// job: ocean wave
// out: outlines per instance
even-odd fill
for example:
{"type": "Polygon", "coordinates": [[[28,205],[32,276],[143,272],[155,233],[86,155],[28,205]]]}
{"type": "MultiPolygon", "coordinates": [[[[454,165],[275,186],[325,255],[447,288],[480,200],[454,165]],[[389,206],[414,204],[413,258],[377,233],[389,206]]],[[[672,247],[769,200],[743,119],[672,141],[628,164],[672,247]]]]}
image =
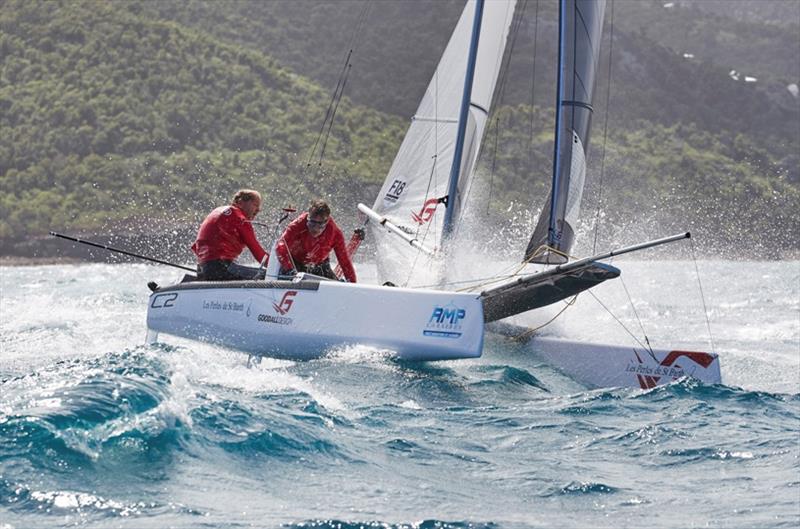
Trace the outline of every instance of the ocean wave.
{"type": "Polygon", "coordinates": [[[473,371],[484,377],[473,385],[479,385],[507,387],[515,391],[520,387],[530,387],[543,392],[551,391],[535,376],[526,369],[505,365],[481,365],[476,367],[473,371]]]}
{"type": "Polygon", "coordinates": [[[32,527],[30,515],[58,517],[69,525],[70,515],[74,517],[71,524],[78,525],[107,518],[129,518],[158,516],[169,513],[203,517],[205,513],[178,503],[170,502],[165,503],[149,501],[127,501],[109,498],[99,494],[70,490],[39,490],[2,480],[0,484],[0,500],[11,512],[26,516],[25,521],[20,527],[32,527]]]}
{"type": "Polygon", "coordinates": [[[445,521],[441,520],[430,519],[417,522],[405,523],[390,523],[375,521],[356,522],[330,519],[332,520],[309,520],[293,524],[286,524],[281,526],[287,529],[498,529],[498,525],[492,522],[445,521]]]}
{"type": "Polygon", "coordinates": [[[664,385],[661,385],[651,389],[636,393],[633,397],[648,400],[658,401],[676,398],[686,398],[701,399],[705,401],[713,401],[736,402],[748,405],[754,404],[763,405],[781,404],[793,401],[800,402],[800,394],[787,394],[745,389],[738,387],[721,384],[708,384],[690,377],[683,377],[664,385]]]}
{"type": "Polygon", "coordinates": [[[661,452],[661,455],[678,459],[677,461],[664,463],[667,465],[673,466],[712,460],[747,461],[755,458],[753,452],[745,450],[734,451],[713,447],[701,447],[699,448],[687,448],[671,449],[661,452]]]}
{"type": "Polygon", "coordinates": [[[619,492],[620,489],[603,483],[587,481],[588,482],[578,481],[572,481],[562,486],[551,487],[545,490],[541,495],[545,497],[549,497],[563,495],[576,495],[613,494],[619,492]]]}
{"type": "Polygon", "coordinates": [[[42,468],[71,468],[99,460],[103,451],[109,449],[115,456],[121,456],[121,450],[110,450],[114,447],[145,446],[149,450],[179,441],[181,434],[191,426],[191,420],[182,398],[180,384],[171,379],[158,357],[135,350],[84,360],[65,360],[48,369],[5,381],[2,386],[4,404],[0,413],[0,442],[5,457],[24,457],[42,468]]]}

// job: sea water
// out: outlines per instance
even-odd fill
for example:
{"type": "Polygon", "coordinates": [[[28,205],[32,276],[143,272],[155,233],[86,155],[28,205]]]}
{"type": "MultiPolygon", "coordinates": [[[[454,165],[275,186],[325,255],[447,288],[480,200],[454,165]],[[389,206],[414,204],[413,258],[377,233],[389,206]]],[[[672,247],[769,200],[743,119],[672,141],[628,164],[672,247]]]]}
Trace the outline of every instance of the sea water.
{"type": "Polygon", "coordinates": [[[248,367],[246,355],[214,346],[166,337],[153,346],[144,346],[148,280],[169,284],[182,274],[166,267],[95,264],[0,268],[0,528],[59,527],[521,528],[534,527],[800,527],[800,262],[698,262],[621,262],[625,284],[613,280],[596,289],[596,298],[584,294],[540,333],[581,341],[634,344],[645,335],[654,347],[713,349],[720,354],[723,384],[709,386],[686,378],[651,390],[627,388],[587,389],[539,360],[534,348],[489,333],[481,359],[430,363],[400,362],[363,346],[335,349],[319,360],[300,362],[269,360],[248,367]]]}

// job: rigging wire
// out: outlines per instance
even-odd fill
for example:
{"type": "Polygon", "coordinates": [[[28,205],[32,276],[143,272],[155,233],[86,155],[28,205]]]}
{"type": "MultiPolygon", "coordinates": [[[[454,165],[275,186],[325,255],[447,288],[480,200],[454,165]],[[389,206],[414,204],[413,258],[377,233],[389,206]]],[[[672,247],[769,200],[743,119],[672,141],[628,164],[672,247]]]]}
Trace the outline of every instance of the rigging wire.
{"type": "Polygon", "coordinates": [[[340,72],[337,83],[332,95],[317,137],[310,150],[308,159],[303,171],[303,177],[311,165],[321,141],[322,143],[319,152],[319,156],[317,164],[320,171],[322,166],[327,143],[330,137],[336,113],[343,97],[348,78],[352,67],[351,59],[356,49],[356,45],[361,39],[372,3],[366,2],[360,13],[354,29],[351,35],[345,61],[340,72]]]}
{"type": "MultiPolygon", "coordinates": [[[[346,58],[338,79],[337,84],[332,95],[317,137],[314,144],[310,150],[309,157],[306,164],[306,168],[310,167],[318,146],[321,140],[328,122],[331,116],[333,107],[336,103],[337,98],[339,94],[343,79],[348,68],[353,51],[351,48],[347,54],[346,58]]],[[[320,157],[320,165],[322,161],[320,157]]]]}
{"type": "Polygon", "coordinates": [[[617,322],[643,349],[650,351],[650,349],[643,344],[627,327],[601,300],[596,296],[596,294],[590,290],[586,290],[606,311],[610,315],[614,318],[617,322]]]}
{"type": "MultiPolygon", "coordinates": [[[[423,204],[427,203],[428,197],[430,192],[431,182],[436,180],[436,172],[438,157],[438,153],[436,153],[432,156],[433,162],[429,178],[428,185],[423,202],[423,204]]],[[[422,251],[417,250],[412,263],[409,269],[408,276],[402,286],[407,286],[412,277],[422,251]]],[[[427,223],[422,239],[423,241],[427,240],[430,229],[434,222],[431,221],[427,223]]],[[[415,237],[418,241],[420,239],[419,234],[422,226],[418,224],[415,237]]],[[[438,120],[436,120],[435,127],[438,127],[438,120]]],[[[433,141],[438,142],[438,139],[433,141]]]]}
{"type": "Polygon", "coordinates": [[[353,65],[348,63],[347,70],[341,84],[341,89],[338,97],[332,111],[327,130],[320,152],[319,161],[318,165],[321,169],[324,155],[331,132],[335,117],[337,111],[342,98],[349,74],[353,65]]]}
{"type": "MultiPolygon", "coordinates": [[[[434,94],[433,95],[433,125],[434,153],[431,158],[433,160],[426,190],[423,200],[423,211],[420,213],[424,214],[424,205],[429,200],[431,185],[436,189],[438,185],[438,156],[439,152],[438,143],[439,131],[438,104],[439,100],[438,95],[438,91],[439,69],[437,65],[432,82],[434,94]]],[[[418,250],[409,269],[406,279],[403,283],[404,287],[408,285],[412,278],[421,253],[418,250]]],[[[426,241],[431,227],[434,223],[433,219],[427,225],[421,240],[426,241]]],[[[415,234],[415,238],[419,240],[422,226],[418,224],[415,234]]],[[[436,208],[433,215],[436,215],[436,208]]],[[[434,240],[438,239],[434,236],[434,240]]]]}
{"type": "Polygon", "coordinates": [[[528,142],[529,166],[533,166],[533,146],[535,106],[535,90],[536,86],[535,82],[536,78],[536,67],[538,32],[539,10],[539,0],[536,0],[534,23],[533,48],[533,59],[531,79],[531,105],[530,103],[531,113],[529,123],[529,137],[528,142]]]}
{"type": "Polygon", "coordinates": [[[689,240],[690,246],[697,279],[700,293],[707,327],[708,331],[711,348],[713,354],[716,350],[711,329],[709,317],[702,285],[693,242],[690,237],[689,240]]]}
{"type": "Polygon", "coordinates": [[[655,356],[652,349],[650,342],[641,320],[636,309],[632,298],[629,292],[626,284],[621,274],[619,278],[627,297],[633,312],[636,318],[643,336],[649,352],[651,357],[656,360],[655,356]]]}
{"type": "Polygon", "coordinates": [[[612,73],[612,60],[614,29],[614,0],[611,0],[610,28],[609,35],[609,42],[608,77],[606,99],[606,104],[604,121],[603,144],[598,190],[597,207],[595,214],[594,225],[593,252],[596,253],[599,229],[599,218],[602,205],[603,178],[604,176],[605,160],[607,149],[607,141],[609,114],[612,73]]]}
{"type": "MultiPolygon", "coordinates": [[[[487,201],[486,215],[488,215],[493,191],[499,133],[500,129],[500,116],[498,116],[496,111],[505,100],[506,87],[510,76],[510,63],[514,52],[515,44],[521,28],[524,18],[528,0],[525,0],[518,13],[512,21],[509,37],[510,44],[501,64],[501,73],[499,77],[499,88],[495,91],[496,96],[491,107],[495,110],[493,118],[494,126],[494,139],[492,164],[490,172],[489,193],[487,201]]],[[[471,191],[471,186],[470,186],[465,202],[468,198],[471,191]]],[[[463,217],[463,210],[460,215],[463,217]]]]}

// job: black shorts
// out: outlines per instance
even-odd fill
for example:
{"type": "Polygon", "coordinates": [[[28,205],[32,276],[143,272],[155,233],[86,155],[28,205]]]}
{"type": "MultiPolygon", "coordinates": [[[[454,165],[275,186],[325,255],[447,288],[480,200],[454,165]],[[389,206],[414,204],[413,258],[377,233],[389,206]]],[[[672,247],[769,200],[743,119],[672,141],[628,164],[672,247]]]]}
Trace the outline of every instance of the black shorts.
{"type": "Polygon", "coordinates": [[[243,266],[231,261],[223,260],[216,260],[198,264],[197,269],[197,279],[203,281],[218,281],[249,280],[264,279],[265,275],[265,270],[257,268],[243,266]]]}
{"type": "MultiPolygon", "coordinates": [[[[302,272],[311,274],[335,280],[339,280],[331,267],[329,259],[325,259],[325,260],[316,265],[314,264],[297,265],[297,272],[302,272]]],[[[282,275],[287,275],[291,274],[291,270],[287,269],[281,268],[279,274],[282,275]]]]}

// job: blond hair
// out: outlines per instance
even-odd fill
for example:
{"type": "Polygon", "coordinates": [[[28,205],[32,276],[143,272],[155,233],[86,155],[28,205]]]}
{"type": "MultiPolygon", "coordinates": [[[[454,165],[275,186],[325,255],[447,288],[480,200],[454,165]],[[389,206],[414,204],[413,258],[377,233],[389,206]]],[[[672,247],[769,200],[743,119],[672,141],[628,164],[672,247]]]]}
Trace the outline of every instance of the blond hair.
{"type": "Polygon", "coordinates": [[[257,199],[260,201],[262,200],[259,192],[254,190],[248,189],[241,189],[233,196],[232,204],[238,204],[244,202],[248,202],[257,199]]]}

